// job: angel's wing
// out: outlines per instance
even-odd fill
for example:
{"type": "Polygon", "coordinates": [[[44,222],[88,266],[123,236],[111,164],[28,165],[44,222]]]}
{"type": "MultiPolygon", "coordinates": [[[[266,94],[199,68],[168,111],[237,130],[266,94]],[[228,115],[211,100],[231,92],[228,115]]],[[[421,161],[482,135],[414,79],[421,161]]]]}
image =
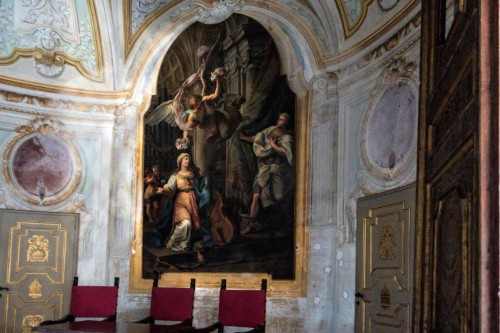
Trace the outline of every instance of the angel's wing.
{"type": "Polygon", "coordinates": [[[160,105],[153,110],[149,112],[145,115],[144,123],[148,125],[156,125],[163,121],[174,127],[178,127],[182,130],[191,130],[192,128],[187,124],[186,119],[187,113],[182,109],[182,105],[178,104],[175,99],[173,100],[169,100],[160,104],[160,105]]]}
{"type": "Polygon", "coordinates": [[[202,95],[208,94],[214,91],[215,85],[211,82],[210,77],[212,71],[217,68],[223,66],[223,60],[220,54],[222,43],[222,32],[219,32],[218,36],[216,40],[210,50],[204,62],[201,67],[202,72],[200,76],[203,86],[202,91],[202,95]]]}
{"type": "Polygon", "coordinates": [[[174,100],[169,100],[162,103],[153,110],[147,113],[144,120],[145,124],[152,125],[156,125],[161,122],[164,121],[168,123],[172,126],[177,126],[176,119],[176,111],[174,107],[174,100]]]}

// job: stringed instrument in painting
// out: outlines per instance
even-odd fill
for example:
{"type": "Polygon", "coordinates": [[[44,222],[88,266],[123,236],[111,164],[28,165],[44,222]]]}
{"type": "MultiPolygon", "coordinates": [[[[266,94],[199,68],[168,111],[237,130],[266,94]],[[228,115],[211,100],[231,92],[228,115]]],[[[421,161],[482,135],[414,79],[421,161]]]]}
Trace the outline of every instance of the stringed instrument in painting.
{"type": "Polygon", "coordinates": [[[220,246],[224,245],[228,243],[232,240],[234,233],[234,228],[232,224],[228,218],[224,215],[222,210],[223,204],[222,195],[218,192],[214,192],[214,199],[215,203],[209,215],[212,224],[211,228],[211,232],[214,243],[215,246],[220,246]]]}

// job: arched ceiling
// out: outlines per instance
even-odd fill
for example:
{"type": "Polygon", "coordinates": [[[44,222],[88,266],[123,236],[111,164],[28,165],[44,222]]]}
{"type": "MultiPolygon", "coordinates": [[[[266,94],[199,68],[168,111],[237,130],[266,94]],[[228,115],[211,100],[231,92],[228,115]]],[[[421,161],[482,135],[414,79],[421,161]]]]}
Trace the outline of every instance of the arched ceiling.
{"type": "Polygon", "coordinates": [[[420,0],[138,0],[101,2],[94,0],[33,0],[27,1],[5,0],[0,3],[0,76],[4,82],[37,82],[43,90],[46,83],[79,87],[97,91],[100,84],[105,91],[128,89],[136,84],[123,84],[123,80],[134,79],[128,74],[115,74],[117,68],[130,72],[140,70],[145,58],[155,57],[156,69],[161,63],[161,58],[172,41],[163,42],[160,53],[153,49],[160,40],[175,30],[174,37],[194,22],[218,23],[235,13],[247,15],[257,20],[266,27],[275,38],[285,37],[288,41],[280,47],[294,50],[299,66],[312,66],[309,71],[339,63],[359,53],[360,47],[367,49],[386,33],[393,30],[420,4],[420,0]]]}

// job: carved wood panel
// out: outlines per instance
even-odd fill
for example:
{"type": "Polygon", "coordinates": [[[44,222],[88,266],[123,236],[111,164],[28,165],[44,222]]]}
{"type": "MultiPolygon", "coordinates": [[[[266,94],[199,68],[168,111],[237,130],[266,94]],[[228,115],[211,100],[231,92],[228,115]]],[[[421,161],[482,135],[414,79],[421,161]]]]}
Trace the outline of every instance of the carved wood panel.
{"type": "Polygon", "coordinates": [[[421,103],[419,121],[418,208],[420,213],[417,219],[414,332],[479,332],[478,292],[479,206],[479,183],[478,179],[479,165],[479,78],[478,33],[479,21],[476,1],[458,1],[452,22],[447,22],[447,16],[442,13],[446,8],[446,0],[422,2],[422,49],[421,103]]]}

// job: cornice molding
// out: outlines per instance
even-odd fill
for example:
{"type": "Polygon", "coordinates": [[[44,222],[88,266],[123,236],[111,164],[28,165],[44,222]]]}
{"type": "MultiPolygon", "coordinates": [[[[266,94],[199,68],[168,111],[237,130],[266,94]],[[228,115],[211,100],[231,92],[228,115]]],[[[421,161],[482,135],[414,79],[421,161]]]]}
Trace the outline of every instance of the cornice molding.
{"type": "MultiPolygon", "coordinates": [[[[388,38],[375,48],[368,53],[361,57],[355,62],[341,68],[335,72],[341,80],[351,76],[355,73],[368,67],[376,61],[394,49],[404,41],[406,37],[410,35],[420,28],[421,21],[420,18],[420,13],[417,13],[407,24],[394,34],[388,38]]],[[[408,44],[413,46],[413,41],[408,44]]]]}
{"type": "MultiPolygon", "coordinates": [[[[370,48],[381,39],[385,35],[392,30],[401,22],[406,20],[420,3],[420,0],[412,0],[396,15],[390,19],[387,23],[362,40],[357,43],[351,48],[340,53],[323,58],[323,62],[326,67],[341,63],[350,59],[356,58],[359,53],[370,48]]],[[[420,25],[420,11],[418,11],[409,22],[402,28],[399,31],[406,29],[412,22],[419,27],[420,25]]]]}
{"type": "MultiPolygon", "coordinates": [[[[4,76],[0,76],[0,81],[3,85],[20,88],[32,91],[36,91],[62,95],[69,95],[83,97],[105,99],[119,99],[128,98],[130,94],[129,90],[122,91],[101,91],[62,87],[54,85],[38,83],[4,76]]],[[[2,92],[3,88],[0,88],[0,92],[2,92]]]]}
{"type": "Polygon", "coordinates": [[[114,114],[118,104],[105,104],[94,102],[87,102],[64,100],[46,97],[42,97],[33,95],[23,94],[16,92],[8,91],[0,89],[0,108],[2,109],[32,114],[43,114],[42,112],[28,111],[34,108],[44,108],[58,110],[64,110],[100,114],[114,114]],[[5,106],[1,101],[8,102],[5,106]]]}

